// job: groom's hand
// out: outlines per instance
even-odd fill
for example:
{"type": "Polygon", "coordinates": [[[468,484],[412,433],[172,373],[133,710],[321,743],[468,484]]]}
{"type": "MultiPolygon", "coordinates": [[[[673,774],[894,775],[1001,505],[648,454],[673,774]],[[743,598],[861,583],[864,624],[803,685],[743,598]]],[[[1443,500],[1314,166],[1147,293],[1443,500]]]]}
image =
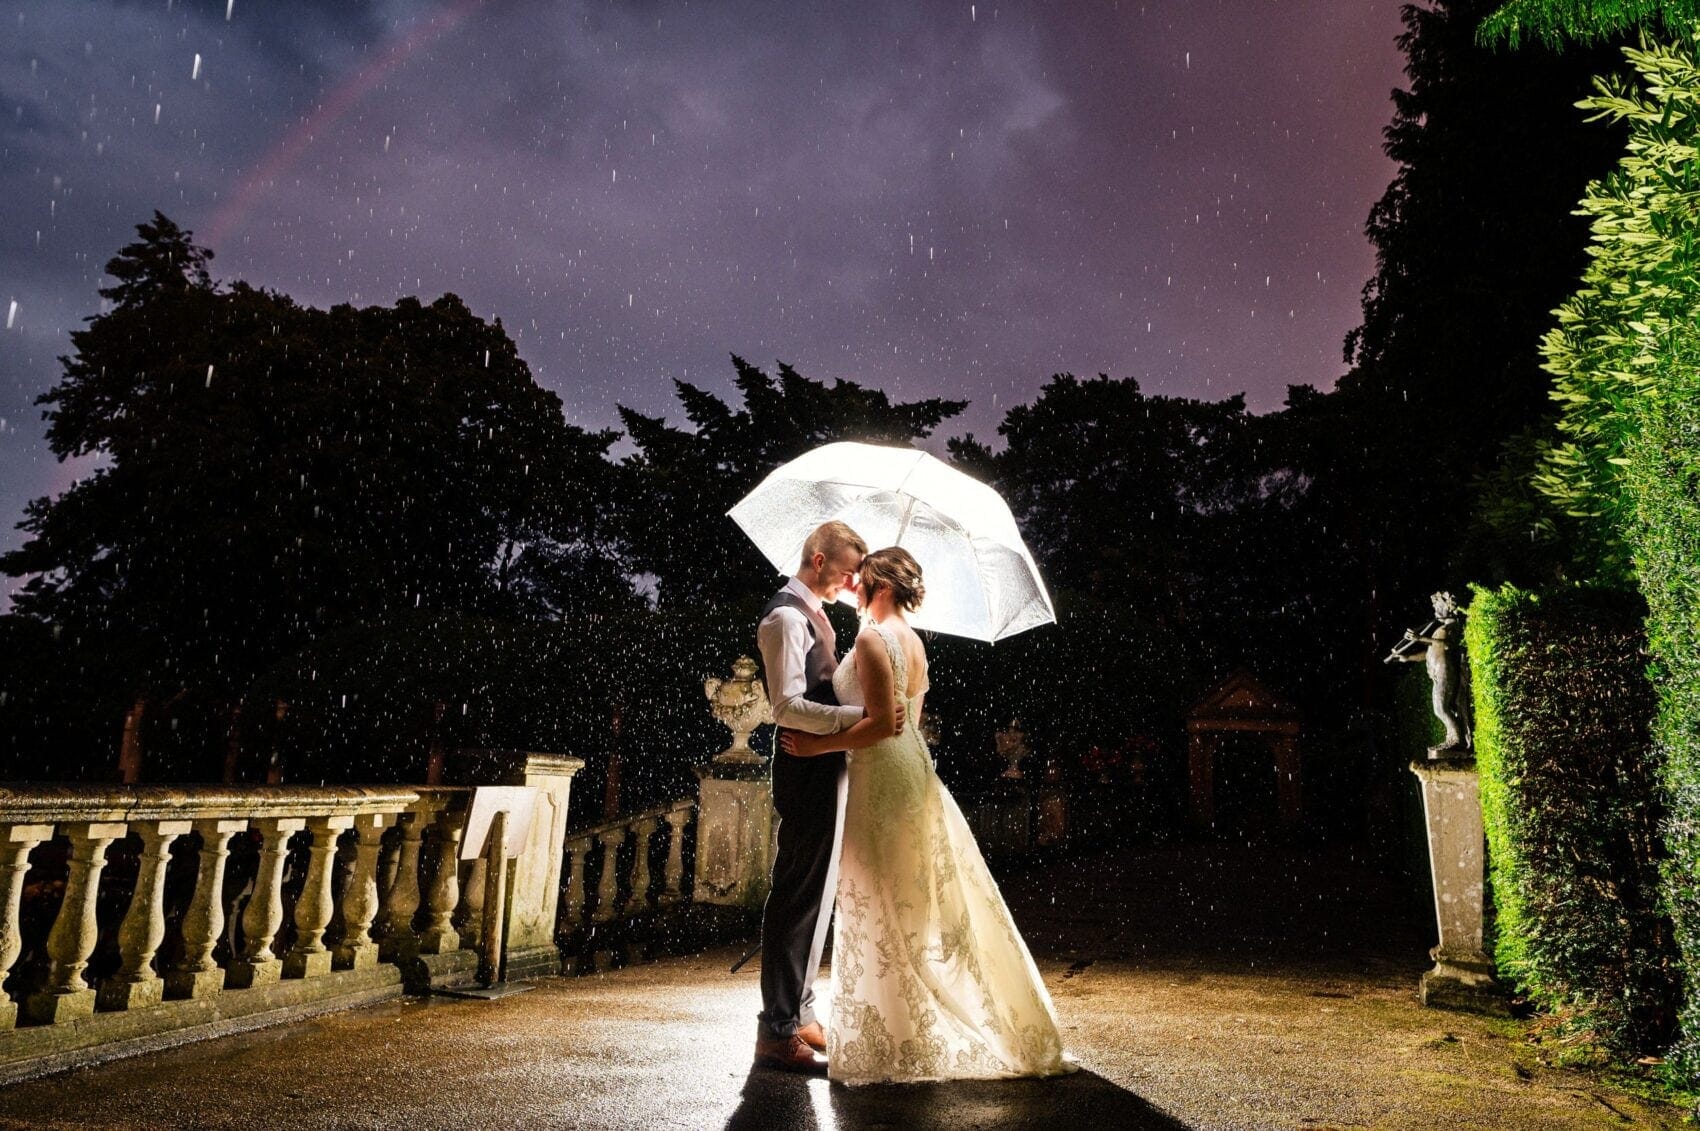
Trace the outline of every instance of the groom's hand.
{"type": "Polygon", "coordinates": [[[906,724],[906,707],[902,701],[898,701],[895,705],[894,728],[895,726],[894,734],[901,734],[906,724]]]}

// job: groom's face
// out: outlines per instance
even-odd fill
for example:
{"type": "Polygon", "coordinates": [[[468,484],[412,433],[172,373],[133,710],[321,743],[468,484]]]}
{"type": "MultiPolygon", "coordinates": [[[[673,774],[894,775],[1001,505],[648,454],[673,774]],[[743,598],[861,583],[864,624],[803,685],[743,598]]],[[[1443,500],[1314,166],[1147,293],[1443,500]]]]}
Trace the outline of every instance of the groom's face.
{"type": "Polygon", "coordinates": [[[857,576],[863,556],[853,549],[846,548],[839,551],[833,558],[822,560],[819,573],[820,593],[824,601],[835,601],[843,589],[855,593],[857,586],[857,576]]]}

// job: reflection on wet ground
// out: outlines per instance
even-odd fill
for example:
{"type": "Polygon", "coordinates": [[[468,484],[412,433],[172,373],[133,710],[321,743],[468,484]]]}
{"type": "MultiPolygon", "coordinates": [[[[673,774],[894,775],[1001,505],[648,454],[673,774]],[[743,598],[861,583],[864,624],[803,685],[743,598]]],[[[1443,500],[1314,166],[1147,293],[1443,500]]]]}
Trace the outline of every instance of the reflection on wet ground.
{"type": "Polygon", "coordinates": [[[851,1087],[749,1068],[759,994],[755,965],[727,974],[742,945],[586,978],[543,980],[535,991],[495,1001],[437,999],[392,1003],[100,1065],[0,1090],[0,1126],[83,1128],[441,1128],[879,1128],[1268,1128],[1317,1127],[1549,1129],[1681,1125],[1681,1112],[1642,1103],[1589,1077],[1543,1065],[1512,1023],[1426,1010],[1415,999],[1416,978],[1427,965],[1427,910],[1380,865],[1348,849],[1179,845],[1066,860],[1005,877],[1003,886],[1057,1005],[1066,1044],[1082,1071],[1062,1079],[851,1087]]]}

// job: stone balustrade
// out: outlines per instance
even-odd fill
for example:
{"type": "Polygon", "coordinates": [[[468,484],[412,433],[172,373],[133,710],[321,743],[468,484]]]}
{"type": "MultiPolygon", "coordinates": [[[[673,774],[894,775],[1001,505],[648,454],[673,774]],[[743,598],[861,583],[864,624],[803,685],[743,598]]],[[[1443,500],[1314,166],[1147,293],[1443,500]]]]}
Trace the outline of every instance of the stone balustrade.
{"type": "Polygon", "coordinates": [[[558,935],[567,938],[590,927],[684,902],[684,844],[686,831],[696,812],[696,802],[688,798],[663,806],[568,833],[558,935]],[[593,888],[588,863],[593,855],[598,858],[593,888]],[[664,840],[657,844],[658,833],[664,840]]]}
{"type": "Polygon", "coordinates": [[[176,1042],[183,1031],[252,1016],[303,1015],[398,994],[404,986],[469,978],[477,963],[463,936],[476,934],[476,913],[463,893],[460,841],[470,789],[453,787],[99,786],[0,785],[0,983],[12,982],[0,996],[0,1081],[89,1059],[88,1049],[110,1045],[127,1052],[176,1042]],[[115,931],[100,931],[100,919],[122,905],[115,931]]]}

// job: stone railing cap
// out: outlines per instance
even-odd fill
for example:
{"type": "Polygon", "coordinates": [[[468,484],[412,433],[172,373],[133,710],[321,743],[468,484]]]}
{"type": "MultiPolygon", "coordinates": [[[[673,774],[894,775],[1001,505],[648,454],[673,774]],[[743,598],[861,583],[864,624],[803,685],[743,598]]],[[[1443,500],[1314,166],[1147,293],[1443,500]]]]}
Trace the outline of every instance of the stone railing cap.
{"type": "Polygon", "coordinates": [[[110,785],[75,783],[0,784],[0,825],[97,820],[120,821],[214,817],[283,817],[392,811],[406,808],[420,801],[420,792],[406,787],[358,786],[110,785]]]}

